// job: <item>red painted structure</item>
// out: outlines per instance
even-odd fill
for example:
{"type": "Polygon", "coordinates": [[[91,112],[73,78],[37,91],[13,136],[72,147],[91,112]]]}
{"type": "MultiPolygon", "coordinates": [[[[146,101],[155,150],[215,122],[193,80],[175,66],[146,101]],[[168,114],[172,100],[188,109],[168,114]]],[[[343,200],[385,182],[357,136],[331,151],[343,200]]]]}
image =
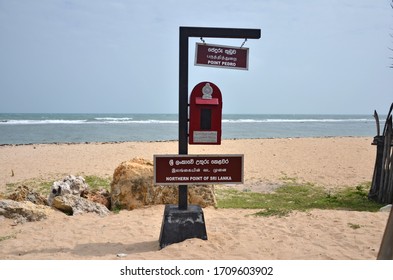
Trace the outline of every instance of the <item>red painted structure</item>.
{"type": "Polygon", "coordinates": [[[222,97],[220,89],[213,83],[204,81],[196,85],[192,91],[190,97],[189,130],[189,144],[216,145],[221,144],[222,124],[222,97]]]}

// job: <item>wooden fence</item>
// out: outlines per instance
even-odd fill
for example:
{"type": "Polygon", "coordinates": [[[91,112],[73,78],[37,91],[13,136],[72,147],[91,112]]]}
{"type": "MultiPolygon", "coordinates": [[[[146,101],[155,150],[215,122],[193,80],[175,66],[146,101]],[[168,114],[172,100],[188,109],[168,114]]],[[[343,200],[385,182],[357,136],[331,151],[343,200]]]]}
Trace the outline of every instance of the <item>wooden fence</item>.
{"type": "Polygon", "coordinates": [[[381,136],[379,118],[377,112],[374,112],[374,116],[376,120],[377,128],[377,136],[375,136],[372,144],[377,146],[377,152],[374,171],[373,176],[371,187],[369,193],[369,198],[380,203],[385,204],[391,204],[393,201],[393,148],[392,150],[393,142],[393,135],[392,118],[393,102],[388,113],[386,120],[383,131],[381,136]]]}
{"type": "MultiPolygon", "coordinates": [[[[374,137],[373,145],[377,145],[377,153],[372,182],[369,194],[369,198],[383,204],[391,204],[393,200],[393,138],[392,116],[393,102],[388,113],[382,134],[380,132],[380,127],[379,118],[377,113],[375,110],[374,115],[377,126],[377,136],[374,137]]],[[[393,260],[393,209],[392,209],[389,216],[377,258],[379,260],[393,260]]]]}

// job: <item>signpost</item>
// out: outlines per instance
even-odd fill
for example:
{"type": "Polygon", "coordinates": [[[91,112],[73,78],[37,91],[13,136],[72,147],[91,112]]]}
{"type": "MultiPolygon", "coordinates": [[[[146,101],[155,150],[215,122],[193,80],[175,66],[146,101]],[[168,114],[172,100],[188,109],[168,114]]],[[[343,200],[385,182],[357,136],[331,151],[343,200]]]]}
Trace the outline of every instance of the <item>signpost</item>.
{"type": "MultiPolygon", "coordinates": [[[[174,243],[190,238],[198,238],[206,240],[207,236],[203,213],[199,205],[188,205],[188,188],[187,183],[225,183],[243,182],[243,156],[235,155],[232,159],[229,155],[203,156],[196,156],[188,157],[188,88],[188,53],[190,37],[236,38],[243,39],[259,39],[261,35],[261,29],[214,28],[194,27],[180,27],[179,46],[179,137],[178,156],[160,156],[155,156],[155,177],[156,183],[163,182],[163,184],[179,184],[179,199],[178,208],[174,205],[166,205],[161,230],[159,243],[161,248],[174,243]],[[202,159],[206,167],[196,165],[197,160],[200,164],[202,159]],[[191,164],[191,160],[196,162],[191,164]]],[[[227,67],[237,69],[248,69],[248,50],[241,48],[211,46],[214,50],[205,47],[197,45],[200,51],[197,55],[198,64],[219,67],[227,67]],[[213,51],[218,53],[222,51],[225,56],[219,57],[212,54],[213,51]],[[242,54],[244,49],[247,54],[242,54]]]]}
{"type": "MultiPolygon", "coordinates": [[[[261,36],[261,30],[259,29],[219,28],[198,27],[180,27],[179,42],[179,133],[179,142],[178,147],[179,155],[188,155],[188,78],[189,38],[191,37],[202,38],[228,38],[251,39],[259,39],[261,36]]],[[[187,185],[179,185],[179,209],[187,209],[187,191],[187,185]]]]}

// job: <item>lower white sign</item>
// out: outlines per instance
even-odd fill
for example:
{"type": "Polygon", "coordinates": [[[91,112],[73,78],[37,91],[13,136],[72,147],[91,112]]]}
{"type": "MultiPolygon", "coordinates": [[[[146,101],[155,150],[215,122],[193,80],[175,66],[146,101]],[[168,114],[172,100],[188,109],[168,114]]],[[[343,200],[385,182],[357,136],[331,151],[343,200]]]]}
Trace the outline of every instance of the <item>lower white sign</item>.
{"type": "Polygon", "coordinates": [[[193,133],[193,137],[194,143],[217,143],[217,139],[218,135],[217,131],[194,131],[193,133]]]}

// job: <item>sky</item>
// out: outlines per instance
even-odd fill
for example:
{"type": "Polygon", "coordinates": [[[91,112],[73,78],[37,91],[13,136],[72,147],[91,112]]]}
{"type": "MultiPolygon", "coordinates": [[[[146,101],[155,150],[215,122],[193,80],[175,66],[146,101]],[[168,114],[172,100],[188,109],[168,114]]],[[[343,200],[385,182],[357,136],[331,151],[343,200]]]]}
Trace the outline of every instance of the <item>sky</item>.
{"type": "MultiPolygon", "coordinates": [[[[189,38],[189,93],[198,82],[208,81],[218,85],[223,95],[223,114],[371,114],[376,110],[381,114],[386,114],[393,100],[393,49],[393,11],[390,0],[218,0],[159,0],[0,0],[0,113],[178,113],[179,71],[179,26],[261,29],[261,39],[248,39],[244,46],[249,48],[249,71],[196,66],[194,62],[195,44],[202,41],[198,38],[189,38]]],[[[244,39],[205,38],[206,43],[240,47],[244,39]]]]}

